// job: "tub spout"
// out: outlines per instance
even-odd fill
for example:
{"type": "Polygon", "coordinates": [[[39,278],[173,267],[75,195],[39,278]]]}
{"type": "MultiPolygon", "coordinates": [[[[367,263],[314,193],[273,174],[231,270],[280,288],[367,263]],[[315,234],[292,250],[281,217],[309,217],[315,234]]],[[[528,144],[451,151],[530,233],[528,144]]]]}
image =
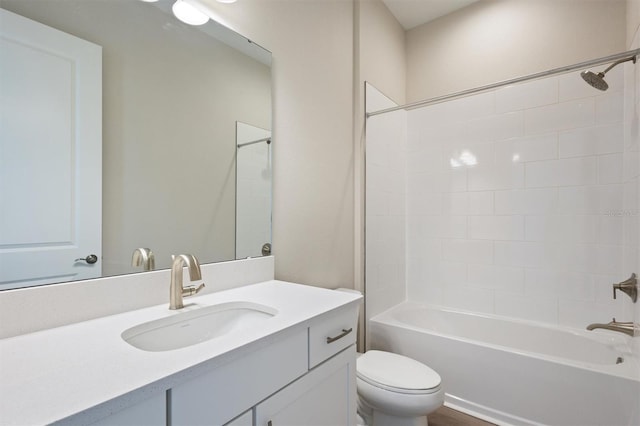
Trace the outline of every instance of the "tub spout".
{"type": "Polygon", "coordinates": [[[587,326],[587,330],[603,329],[620,332],[628,335],[633,337],[640,335],[640,329],[637,325],[632,322],[617,322],[613,317],[613,321],[606,324],[594,323],[587,326]]]}

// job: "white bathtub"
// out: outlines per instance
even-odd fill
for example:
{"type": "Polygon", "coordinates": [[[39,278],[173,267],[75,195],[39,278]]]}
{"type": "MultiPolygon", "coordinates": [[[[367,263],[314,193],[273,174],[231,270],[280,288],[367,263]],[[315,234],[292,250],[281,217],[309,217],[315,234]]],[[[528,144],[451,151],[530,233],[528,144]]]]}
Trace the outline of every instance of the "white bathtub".
{"type": "Polygon", "coordinates": [[[596,426],[640,425],[640,364],[630,350],[631,338],[620,333],[605,331],[593,332],[554,328],[530,322],[507,320],[499,317],[446,310],[406,302],[371,319],[369,325],[370,347],[399,353],[416,359],[430,366],[442,376],[446,405],[499,424],[508,425],[555,425],[596,426]]]}

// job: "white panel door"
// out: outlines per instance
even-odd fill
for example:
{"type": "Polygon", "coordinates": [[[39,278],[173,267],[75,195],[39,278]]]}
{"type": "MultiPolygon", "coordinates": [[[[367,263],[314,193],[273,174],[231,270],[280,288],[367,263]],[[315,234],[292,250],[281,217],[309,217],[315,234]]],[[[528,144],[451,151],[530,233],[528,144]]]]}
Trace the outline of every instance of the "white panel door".
{"type": "Polygon", "coordinates": [[[10,288],[97,277],[101,275],[101,180],[102,90],[102,47],[4,10],[0,9],[0,289],[10,288]],[[83,260],[89,255],[95,255],[98,261],[92,264],[83,260]]]}

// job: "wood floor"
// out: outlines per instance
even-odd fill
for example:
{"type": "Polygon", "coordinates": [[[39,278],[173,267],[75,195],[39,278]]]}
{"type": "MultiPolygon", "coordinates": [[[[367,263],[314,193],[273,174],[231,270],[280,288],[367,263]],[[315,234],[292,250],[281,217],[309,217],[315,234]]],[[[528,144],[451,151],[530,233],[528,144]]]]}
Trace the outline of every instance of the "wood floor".
{"type": "Polygon", "coordinates": [[[443,406],[427,417],[429,426],[495,426],[494,424],[479,419],[444,406],[443,406]]]}

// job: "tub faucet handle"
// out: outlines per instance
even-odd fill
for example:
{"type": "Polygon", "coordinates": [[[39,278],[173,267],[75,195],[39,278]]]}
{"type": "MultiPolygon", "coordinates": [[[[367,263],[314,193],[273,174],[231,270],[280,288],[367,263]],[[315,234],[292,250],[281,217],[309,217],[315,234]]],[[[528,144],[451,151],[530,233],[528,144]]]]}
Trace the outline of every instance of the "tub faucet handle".
{"type": "Polygon", "coordinates": [[[613,284],[613,298],[616,299],[616,291],[619,290],[627,294],[631,298],[634,303],[637,301],[638,291],[638,286],[636,274],[632,273],[631,277],[626,280],[619,283],[613,284]]]}

